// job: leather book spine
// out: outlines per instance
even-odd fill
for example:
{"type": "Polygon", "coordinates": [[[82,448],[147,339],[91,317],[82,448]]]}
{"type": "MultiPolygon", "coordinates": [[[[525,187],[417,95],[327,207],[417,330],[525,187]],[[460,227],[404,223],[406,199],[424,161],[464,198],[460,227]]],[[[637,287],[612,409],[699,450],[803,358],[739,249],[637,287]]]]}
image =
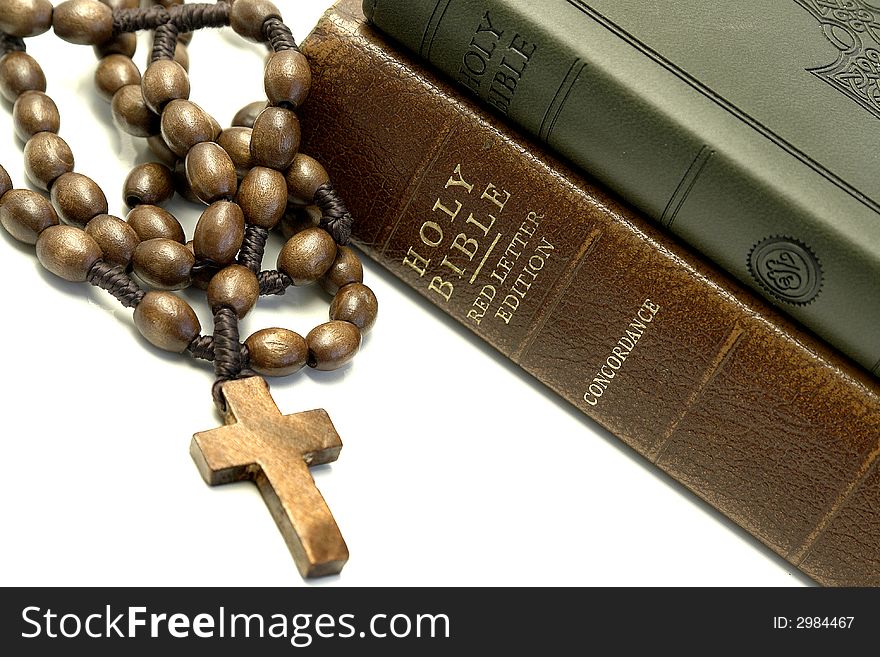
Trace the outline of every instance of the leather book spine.
{"type": "MultiPolygon", "coordinates": [[[[880,209],[866,194],[838,182],[834,171],[827,171],[746,113],[645,43],[652,41],[650,29],[642,25],[632,34],[600,12],[592,1],[569,0],[365,0],[363,7],[373,24],[497,113],[503,115],[597,180],[866,368],[880,376],[880,244],[880,209]]],[[[789,2],[788,13],[777,9],[766,19],[782,31],[785,17],[807,18],[803,9],[789,2]]],[[[711,39],[703,41],[682,22],[681,37],[696,51],[712,49],[711,39]]],[[[814,111],[815,130],[825,129],[831,109],[799,107],[798,116],[814,111]]],[[[772,83],[761,79],[761,70],[775,63],[761,60],[757,72],[738,83],[744,86],[772,83]]],[[[660,9],[634,0],[627,15],[648,16],[660,9]]],[[[753,12],[729,30],[746,34],[753,12]]],[[[685,15],[698,9],[667,9],[685,15]]],[[[784,89],[772,88],[777,97],[785,98],[784,89]]],[[[790,84],[804,83],[793,75],[790,84]]]]}
{"type": "Polygon", "coordinates": [[[345,0],[328,13],[302,47],[315,71],[309,100],[301,110],[303,150],[322,160],[356,218],[355,242],[369,256],[655,464],[820,583],[844,585],[880,584],[880,391],[877,381],[592,183],[576,175],[538,145],[522,137],[390,45],[365,22],[355,0],[345,0]]]}

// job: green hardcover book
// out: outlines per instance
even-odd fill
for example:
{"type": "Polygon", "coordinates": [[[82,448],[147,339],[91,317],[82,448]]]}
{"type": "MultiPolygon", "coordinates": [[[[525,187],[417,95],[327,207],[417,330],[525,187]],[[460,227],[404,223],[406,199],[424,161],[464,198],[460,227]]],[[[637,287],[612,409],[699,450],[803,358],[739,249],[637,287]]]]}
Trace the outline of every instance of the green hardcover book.
{"type": "Polygon", "coordinates": [[[861,0],[745,0],[727,3],[694,0],[424,0],[364,0],[365,13],[374,24],[609,187],[872,372],[880,375],[880,81],[880,6],[861,0]]]}

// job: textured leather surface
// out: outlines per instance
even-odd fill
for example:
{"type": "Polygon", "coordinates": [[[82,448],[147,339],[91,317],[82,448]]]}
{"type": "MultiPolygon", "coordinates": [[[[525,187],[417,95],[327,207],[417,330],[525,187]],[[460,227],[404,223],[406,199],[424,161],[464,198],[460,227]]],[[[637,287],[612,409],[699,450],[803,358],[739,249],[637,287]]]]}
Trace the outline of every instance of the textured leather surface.
{"type": "Polygon", "coordinates": [[[880,187],[875,146],[880,130],[877,80],[870,74],[879,44],[874,30],[863,27],[880,17],[880,10],[850,2],[742,0],[738,2],[611,0],[365,0],[374,24],[456,82],[461,93],[475,93],[487,108],[500,112],[603,184],[875,374],[880,376],[880,217],[880,187]],[[782,257],[759,258],[759,246],[769,240],[787,242],[782,257]],[[816,69],[834,61],[839,54],[842,62],[830,80],[816,69]]]}
{"type": "Polygon", "coordinates": [[[795,565],[824,585],[880,585],[880,391],[876,380],[593,185],[574,174],[533,143],[517,135],[380,39],[361,19],[358,0],[346,0],[324,19],[302,47],[314,65],[312,93],[302,112],[304,150],[324,162],[356,217],[356,239],[364,251],[425,296],[795,565]],[[598,398],[590,397],[591,383],[607,362],[619,365],[598,398]],[[508,322],[496,317],[509,293],[520,299],[508,322]],[[404,261],[415,261],[410,249],[429,262],[423,275],[404,261]],[[636,338],[630,350],[619,347],[628,327],[636,338]],[[480,301],[487,284],[496,288],[492,302],[480,301]],[[502,210],[490,197],[511,192],[502,210]],[[608,361],[616,345],[627,358],[608,361]],[[504,279],[505,252],[514,263],[504,279]],[[472,317],[484,306],[489,307],[477,325],[472,317]],[[528,288],[513,282],[522,273],[528,288]],[[454,248],[459,232],[464,249],[454,248]],[[535,226],[528,213],[542,216],[535,226]]]}

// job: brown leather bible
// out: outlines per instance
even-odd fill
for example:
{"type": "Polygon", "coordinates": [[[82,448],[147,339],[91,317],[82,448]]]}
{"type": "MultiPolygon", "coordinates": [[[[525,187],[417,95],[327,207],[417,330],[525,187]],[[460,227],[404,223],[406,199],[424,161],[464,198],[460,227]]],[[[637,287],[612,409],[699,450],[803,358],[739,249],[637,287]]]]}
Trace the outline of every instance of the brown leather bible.
{"type": "Polygon", "coordinates": [[[302,47],[314,65],[312,93],[302,112],[304,150],[324,162],[356,217],[356,242],[367,254],[655,464],[821,584],[880,586],[880,386],[869,375],[626,207],[412,61],[363,23],[359,0],[344,0],[326,15],[302,47]]]}

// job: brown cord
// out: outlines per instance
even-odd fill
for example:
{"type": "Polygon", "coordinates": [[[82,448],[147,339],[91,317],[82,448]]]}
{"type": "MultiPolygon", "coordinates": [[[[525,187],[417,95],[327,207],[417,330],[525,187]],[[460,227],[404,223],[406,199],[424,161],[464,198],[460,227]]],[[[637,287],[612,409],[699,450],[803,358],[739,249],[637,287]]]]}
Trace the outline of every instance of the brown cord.
{"type": "MultiPolygon", "coordinates": [[[[187,349],[190,355],[194,358],[210,361],[214,361],[215,357],[214,352],[214,339],[212,336],[198,335],[190,344],[187,349]]],[[[243,364],[249,363],[249,352],[245,344],[240,344],[241,359],[243,364]]]]}
{"type": "Polygon", "coordinates": [[[259,273],[261,268],[266,244],[269,234],[267,229],[250,224],[246,224],[244,237],[237,260],[238,264],[245,266],[255,274],[259,273]]]}
{"type": "MultiPolygon", "coordinates": [[[[222,384],[228,381],[257,375],[247,365],[246,351],[243,350],[239,340],[238,317],[233,309],[223,306],[214,311],[214,321],[213,351],[216,380],[212,388],[212,393],[215,403],[221,411],[226,411],[226,405],[222,393],[222,384]]],[[[201,347],[202,353],[207,348],[203,342],[195,346],[201,347]]]]}
{"type": "Polygon", "coordinates": [[[23,39],[6,34],[7,33],[0,32],[0,54],[5,54],[16,51],[21,52],[26,52],[26,46],[23,39]]]}
{"type": "Polygon", "coordinates": [[[145,9],[117,9],[113,11],[113,37],[124,33],[135,32],[143,30],[155,30],[160,26],[169,22],[171,18],[170,13],[162,5],[155,5],[145,9]]]}
{"type": "Polygon", "coordinates": [[[224,26],[229,24],[229,4],[223,1],[213,5],[209,4],[176,5],[166,10],[157,5],[147,10],[119,10],[118,22],[114,11],[114,28],[119,31],[136,31],[140,29],[154,29],[154,38],[150,61],[173,60],[180,33],[189,33],[198,29],[224,26]],[[140,27],[146,23],[151,23],[149,28],[140,27]],[[131,12],[139,12],[138,16],[131,12]]]}
{"type": "Polygon", "coordinates": [[[273,51],[278,52],[289,50],[293,50],[301,52],[294,38],[290,29],[277,17],[269,17],[264,23],[262,29],[264,37],[273,51]]]}
{"type": "Polygon", "coordinates": [[[98,260],[87,273],[87,281],[94,286],[104,289],[120,301],[126,307],[136,307],[145,295],[143,291],[128,274],[123,267],[109,263],[103,260],[98,260]]]}
{"type": "Polygon", "coordinates": [[[330,181],[320,186],[317,190],[314,197],[316,205],[321,209],[322,215],[320,226],[329,232],[337,243],[341,245],[347,245],[350,239],[352,231],[353,218],[330,181]]]}
{"type": "Polygon", "coordinates": [[[285,273],[275,270],[259,272],[258,277],[261,295],[283,295],[288,287],[290,287],[293,283],[292,279],[285,273]]]}
{"type": "Polygon", "coordinates": [[[166,9],[160,5],[155,5],[146,9],[118,9],[113,11],[113,20],[114,36],[124,33],[146,30],[156,30],[165,24],[171,24],[180,32],[191,32],[198,29],[223,27],[229,25],[230,5],[223,0],[214,4],[205,3],[174,5],[170,9],[166,9]]]}
{"type": "Polygon", "coordinates": [[[205,28],[221,28],[229,25],[230,4],[224,0],[220,0],[216,4],[204,3],[199,3],[176,5],[169,10],[173,21],[180,32],[186,33],[205,28]]]}
{"type": "Polygon", "coordinates": [[[223,380],[236,379],[241,370],[241,354],[239,343],[238,319],[236,314],[230,307],[222,306],[214,311],[214,358],[215,372],[218,379],[223,380]]]}
{"type": "Polygon", "coordinates": [[[187,348],[188,353],[194,358],[204,360],[213,361],[214,359],[213,337],[204,335],[200,335],[194,338],[187,348]]]}
{"type": "Polygon", "coordinates": [[[174,60],[179,33],[177,26],[171,21],[160,26],[155,30],[153,39],[153,46],[150,59],[151,63],[163,60],[174,60]]]}

